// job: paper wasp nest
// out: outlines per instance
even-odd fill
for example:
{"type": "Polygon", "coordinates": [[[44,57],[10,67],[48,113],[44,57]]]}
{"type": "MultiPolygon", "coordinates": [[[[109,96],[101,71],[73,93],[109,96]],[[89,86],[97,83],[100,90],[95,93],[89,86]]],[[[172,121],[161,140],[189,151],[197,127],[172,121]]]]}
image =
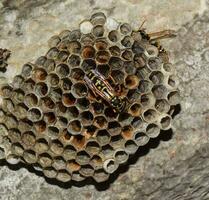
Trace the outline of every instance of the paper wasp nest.
{"type": "Polygon", "coordinates": [[[13,82],[2,87],[3,102],[0,112],[1,116],[0,120],[1,132],[0,142],[2,147],[0,156],[15,165],[19,161],[33,165],[35,169],[42,171],[46,177],[55,178],[60,181],[65,182],[72,180],[79,181],[91,177],[98,182],[106,181],[111,173],[116,171],[119,165],[126,163],[130,155],[135,153],[139,147],[148,143],[149,139],[157,137],[161,130],[171,129],[171,116],[173,108],[178,102],[179,93],[176,87],[174,66],[170,64],[165,52],[160,52],[156,46],[152,45],[144,32],[133,31],[128,23],[119,24],[106,18],[103,13],[95,13],[90,19],[80,23],[80,29],[72,31],[66,30],[48,40],[50,48],[46,55],[40,57],[33,63],[27,63],[23,65],[21,74],[15,76],[13,82]],[[101,74],[112,87],[120,86],[120,96],[126,98],[126,106],[121,112],[115,111],[107,101],[93,93],[84,79],[87,72],[92,69],[101,74]]]}

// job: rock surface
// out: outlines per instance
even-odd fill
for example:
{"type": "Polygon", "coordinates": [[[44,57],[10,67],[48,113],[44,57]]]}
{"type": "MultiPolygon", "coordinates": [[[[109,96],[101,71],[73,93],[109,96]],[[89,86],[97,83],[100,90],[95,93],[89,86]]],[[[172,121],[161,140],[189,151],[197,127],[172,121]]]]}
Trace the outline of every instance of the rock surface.
{"type": "Polygon", "coordinates": [[[170,50],[171,56],[176,66],[179,79],[179,86],[181,93],[181,105],[180,112],[175,118],[172,132],[163,132],[159,138],[152,141],[145,147],[139,149],[138,154],[129,160],[129,165],[120,168],[116,174],[107,183],[101,184],[86,183],[82,185],[72,183],[72,185],[62,185],[52,181],[46,180],[42,176],[37,176],[32,169],[28,168],[8,166],[4,161],[0,162],[0,198],[5,200],[28,199],[70,199],[113,200],[164,199],[209,199],[208,169],[209,165],[209,94],[208,90],[209,82],[209,28],[208,24],[209,18],[209,2],[201,0],[184,0],[158,1],[120,0],[95,1],[91,0],[64,0],[61,4],[58,0],[28,1],[24,0],[12,1],[2,0],[0,4],[0,47],[10,49],[12,53],[8,69],[5,75],[1,74],[1,82],[10,81],[14,75],[18,73],[25,62],[30,61],[45,53],[48,48],[47,41],[50,37],[64,29],[75,29],[81,21],[95,11],[102,10],[109,16],[113,17],[119,21],[129,22],[135,27],[139,27],[146,18],[145,26],[150,32],[170,28],[179,30],[179,36],[172,40],[163,41],[164,46],[170,50]]]}

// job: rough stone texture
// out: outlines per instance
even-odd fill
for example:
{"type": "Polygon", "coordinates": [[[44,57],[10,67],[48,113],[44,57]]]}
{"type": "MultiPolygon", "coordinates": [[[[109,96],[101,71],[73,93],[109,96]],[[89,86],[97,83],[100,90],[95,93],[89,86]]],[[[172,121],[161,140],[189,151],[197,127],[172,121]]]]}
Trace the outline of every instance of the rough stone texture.
{"type": "Polygon", "coordinates": [[[0,198],[5,200],[26,199],[89,199],[106,200],[153,199],[209,199],[208,169],[209,163],[209,105],[208,101],[209,97],[208,87],[209,83],[209,28],[208,24],[209,18],[209,2],[197,0],[191,1],[187,0],[157,1],[134,0],[80,1],[68,0],[60,2],[55,0],[49,1],[27,1],[23,0],[15,1],[5,1],[0,1],[0,47],[11,49],[12,55],[5,78],[1,77],[1,82],[10,81],[15,74],[20,71],[20,67],[26,62],[34,59],[46,52],[47,48],[47,39],[51,36],[68,27],[76,28],[78,23],[93,11],[103,9],[109,15],[121,21],[129,22],[135,27],[140,26],[143,20],[147,18],[145,26],[150,31],[168,28],[179,29],[179,36],[172,40],[163,41],[163,45],[171,51],[171,55],[176,66],[179,78],[179,87],[182,95],[180,114],[176,115],[173,126],[173,132],[165,132],[156,140],[151,141],[148,145],[138,150],[138,155],[130,159],[129,166],[121,167],[116,175],[112,176],[110,181],[101,185],[91,183],[66,185],[61,185],[37,176],[31,168],[12,167],[1,161],[0,174],[0,198]]]}

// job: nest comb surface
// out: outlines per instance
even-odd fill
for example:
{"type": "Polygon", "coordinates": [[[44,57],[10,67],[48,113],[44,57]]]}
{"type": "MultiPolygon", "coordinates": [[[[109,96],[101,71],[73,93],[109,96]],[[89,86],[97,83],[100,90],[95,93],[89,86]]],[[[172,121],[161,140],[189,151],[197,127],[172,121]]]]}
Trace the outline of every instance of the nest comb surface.
{"type": "Polygon", "coordinates": [[[15,76],[13,82],[2,87],[3,102],[0,112],[1,116],[0,121],[1,132],[0,137],[1,149],[1,157],[6,159],[9,163],[16,164],[22,162],[33,165],[35,169],[42,171],[47,178],[55,178],[60,181],[65,182],[72,180],[82,181],[88,177],[91,177],[98,182],[106,181],[110,174],[114,173],[120,165],[126,163],[130,155],[135,153],[139,147],[148,143],[149,139],[157,137],[161,130],[168,130],[171,126],[171,115],[179,95],[176,86],[174,65],[170,64],[165,52],[160,52],[157,47],[151,44],[148,37],[140,31],[134,31],[128,23],[117,23],[109,19],[102,13],[96,13],[80,24],[80,29],[71,31],[66,30],[48,40],[50,48],[46,55],[40,57],[33,63],[26,63],[22,68],[21,74],[15,76]],[[121,97],[127,97],[127,103],[125,109],[121,112],[117,112],[102,98],[94,96],[84,80],[84,76],[90,69],[94,69],[104,76],[108,81],[121,86],[121,97]]]}

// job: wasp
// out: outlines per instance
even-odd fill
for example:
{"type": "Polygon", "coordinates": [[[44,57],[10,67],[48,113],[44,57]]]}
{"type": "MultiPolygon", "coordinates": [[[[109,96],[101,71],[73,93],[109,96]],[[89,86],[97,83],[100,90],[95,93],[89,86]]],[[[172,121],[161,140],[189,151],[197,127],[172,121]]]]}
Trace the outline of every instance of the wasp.
{"type": "Polygon", "coordinates": [[[111,85],[108,82],[104,76],[97,71],[95,70],[90,70],[89,73],[88,71],[84,77],[84,79],[88,86],[92,91],[95,95],[95,96],[99,95],[101,97],[111,105],[114,109],[115,110],[119,112],[123,111],[126,105],[126,103],[125,99],[117,95],[115,91],[111,85]]]}

